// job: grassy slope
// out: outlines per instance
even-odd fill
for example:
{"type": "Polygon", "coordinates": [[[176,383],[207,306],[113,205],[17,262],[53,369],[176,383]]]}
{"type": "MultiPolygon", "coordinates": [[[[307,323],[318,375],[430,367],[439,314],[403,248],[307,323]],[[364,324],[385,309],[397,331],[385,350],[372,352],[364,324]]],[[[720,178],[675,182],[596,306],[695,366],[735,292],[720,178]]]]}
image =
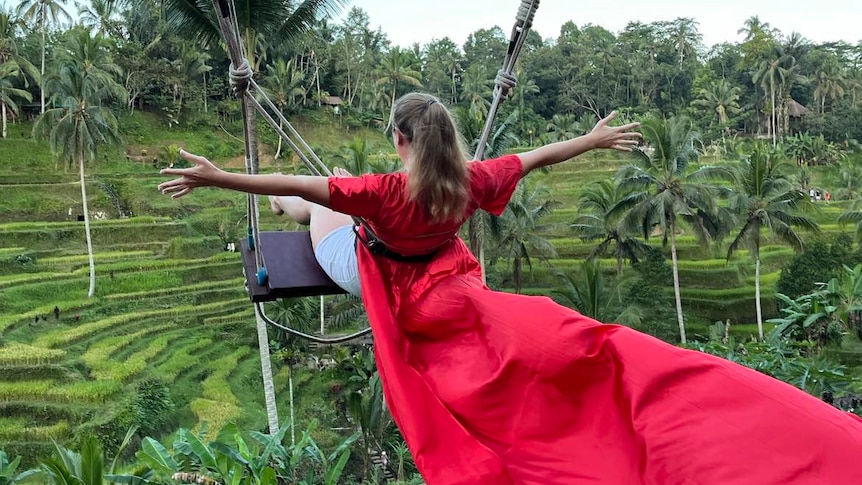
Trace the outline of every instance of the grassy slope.
{"type": "MultiPolygon", "coordinates": [[[[207,155],[228,170],[242,170],[242,143],[219,129],[167,129],[154,117],[138,113],[121,121],[128,145],[123,149],[107,150],[87,166],[88,202],[92,211],[108,213],[109,221],[92,221],[98,280],[96,299],[86,299],[87,269],[83,229],[75,217],[80,213],[80,190],[75,169],[57,166],[45,144],[29,139],[29,124],[10,125],[10,139],[0,141],[0,192],[0,355],[0,441],[6,451],[28,457],[47,456],[51,438],[67,442],[82,430],[118,431],[128,409],[126,398],[136,380],[145,375],[157,375],[167,383],[177,408],[167,429],[236,419],[244,429],[264,429],[265,423],[253,314],[244,294],[241,268],[237,255],[222,252],[218,233],[234,238],[244,230],[245,196],[208,190],[177,202],[158,195],[155,187],[162,179],[152,161],[170,143],[207,155]],[[110,185],[136,217],[121,220],[105,186],[110,185]],[[62,308],[60,319],[53,318],[53,306],[62,308]]],[[[306,137],[313,146],[342,146],[333,141],[356,135],[366,136],[375,152],[388,146],[382,133],[341,129],[329,124],[327,129],[316,129],[306,137]]],[[[305,426],[328,387],[298,385],[299,425],[305,426]]],[[[263,170],[294,171],[295,159],[272,161],[272,149],[264,145],[263,170]]],[[[286,378],[277,379],[281,416],[287,416],[286,378]]],[[[283,223],[262,209],[262,224],[273,229],[283,223]]],[[[316,150],[324,159],[336,161],[338,149],[316,150]]],[[[296,373],[309,383],[316,373],[299,369],[296,373]]],[[[299,122],[296,129],[307,134],[309,124],[299,122]]]]}
{"type": "MultiPolygon", "coordinates": [[[[116,217],[116,210],[104,187],[109,184],[137,217],[94,222],[93,232],[97,261],[97,298],[86,299],[87,273],[82,225],[74,220],[81,200],[76,172],[57,167],[44,144],[28,139],[28,124],[11,125],[10,140],[0,140],[4,156],[0,164],[0,347],[9,350],[16,344],[21,360],[0,361],[1,399],[0,440],[20,451],[45,449],[48,437],[70,439],[78,427],[92,428],[122,412],[120,395],[142,375],[160,375],[168,384],[177,407],[172,425],[193,426],[201,420],[237,419],[245,429],[263,429],[265,421],[251,308],[244,300],[237,256],[220,252],[220,235],[237,238],[242,231],[246,200],[242,195],[210,190],[176,201],[157,195],[155,188],[160,180],[151,158],[170,142],[209,156],[228,169],[241,170],[241,142],[219,129],[166,129],[153,117],[139,113],[122,121],[128,146],[102,154],[88,168],[88,196],[91,209],[116,217]],[[64,309],[59,322],[50,314],[54,304],[64,309]]],[[[731,311],[744,324],[731,327],[743,336],[752,334],[753,289],[751,264],[743,251],[728,265],[721,249],[704,250],[686,235],[680,238],[685,306],[695,333],[713,320],[726,318],[731,311]]],[[[547,219],[553,226],[544,235],[553,241],[561,256],[550,263],[557,269],[573,272],[593,246],[572,238],[567,225],[574,218],[578,192],[588,183],[611,176],[625,161],[589,156],[533,178],[549,186],[563,206],[547,219]]],[[[368,138],[372,155],[392,151],[382,133],[341,129],[334,123],[297,123],[297,128],[326,161],[336,161],[340,146],[357,134],[368,138]]],[[[332,413],[328,384],[306,369],[297,369],[295,377],[299,422],[332,413]]],[[[779,269],[793,254],[778,245],[765,247],[764,296],[769,299],[779,269]]],[[[555,284],[553,271],[538,263],[528,277],[529,293],[547,293],[555,284]]],[[[294,171],[295,160],[271,160],[272,147],[264,147],[263,170],[294,171]]],[[[286,416],[286,370],[276,365],[281,416],[286,416]]],[[[836,203],[814,216],[823,223],[831,223],[840,211],[836,203]]],[[[282,225],[261,203],[262,224],[271,229],[282,225]]],[[[507,269],[498,264],[503,287],[507,269]]],[[[614,262],[604,262],[611,275],[614,262]]],[[[816,172],[814,177],[828,177],[832,174],[816,172]]],[[[272,140],[263,130],[263,141],[272,140]]]]}

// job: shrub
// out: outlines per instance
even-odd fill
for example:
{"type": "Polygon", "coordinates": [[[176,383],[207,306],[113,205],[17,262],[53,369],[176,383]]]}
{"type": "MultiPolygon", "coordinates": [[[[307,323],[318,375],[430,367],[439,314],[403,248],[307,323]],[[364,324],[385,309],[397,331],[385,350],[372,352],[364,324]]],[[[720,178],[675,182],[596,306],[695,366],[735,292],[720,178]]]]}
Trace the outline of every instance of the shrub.
{"type": "Polygon", "coordinates": [[[841,233],[830,243],[819,241],[814,243],[802,253],[796,256],[787,266],[783,268],[777,284],[776,291],[786,295],[791,298],[796,298],[802,295],[810,293],[817,289],[817,284],[827,282],[841,272],[843,265],[852,266],[860,262],[860,252],[852,253],[852,240],[849,235],[841,233]]]}
{"type": "Polygon", "coordinates": [[[136,417],[135,422],[143,434],[155,434],[161,431],[167,426],[171,424],[172,413],[175,408],[168,385],[161,379],[154,377],[148,377],[138,382],[135,386],[135,396],[133,405],[136,417]]]}

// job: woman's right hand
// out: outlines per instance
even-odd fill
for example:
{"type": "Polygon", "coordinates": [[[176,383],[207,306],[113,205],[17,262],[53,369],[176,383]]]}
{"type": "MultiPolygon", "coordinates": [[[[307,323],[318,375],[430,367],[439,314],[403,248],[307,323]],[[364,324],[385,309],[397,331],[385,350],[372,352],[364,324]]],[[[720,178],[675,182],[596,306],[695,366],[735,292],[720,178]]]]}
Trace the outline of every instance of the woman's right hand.
{"type": "Polygon", "coordinates": [[[179,198],[189,193],[195,188],[215,185],[215,180],[222,171],[216,167],[208,160],[204,157],[189,153],[182,149],[179,154],[182,158],[194,164],[192,167],[181,169],[170,168],[161,170],[161,175],[174,175],[180,177],[163,183],[158,186],[159,191],[163,194],[171,194],[173,198],[179,198]]]}

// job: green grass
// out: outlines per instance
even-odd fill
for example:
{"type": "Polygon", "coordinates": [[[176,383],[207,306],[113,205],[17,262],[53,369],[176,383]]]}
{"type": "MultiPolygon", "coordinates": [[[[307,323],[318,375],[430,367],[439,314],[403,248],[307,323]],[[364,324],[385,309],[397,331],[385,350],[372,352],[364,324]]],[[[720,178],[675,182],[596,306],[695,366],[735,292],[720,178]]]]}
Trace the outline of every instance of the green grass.
{"type": "MultiPolygon", "coordinates": [[[[231,420],[250,430],[266,428],[253,310],[243,289],[244,280],[239,255],[221,251],[222,237],[240,237],[245,230],[246,197],[239,193],[205,189],[176,201],[158,194],[155,186],[163,180],[150,159],[171,142],[206,155],[225,170],[242,171],[241,141],[212,126],[165,128],[157,116],[140,112],[120,118],[128,146],[105,152],[87,167],[88,204],[112,218],[93,222],[97,282],[95,298],[87,298],[88,270],[82,223],[72,220],[80,209],[80,191],[76,170],[57,169],[44,144],[19,136],[30,129],[27,123],[12,124],[14,141],[2,141],[4,161],[0,170],[0,352],[0,442],[33,451],[110,419],[120,401],[133,396],[136,379],[156,375],[169,385],[176,408],[171,422],[188,428],[208,421],[211,432],[231,420]],[[121,220],[101,184],[109,182],[136,217],[121,220]],[[51,312],[55,304],[63,311],[57,322],[51,312]],[[51,317],[34,325],[34,316],[51,317]]],[[[729,262],[724,259],[726,247],[704,248],[687,231],[679,237],[680,275],[683,285],[683,303],[691,334],[706,335],[711,321],[729,319],[745,323],[730,326],[732,334],[741,340],[757,332],[752,328],[754,300],[753,265],[747,250],[737,251],[729,262]]],[[[549,295],[558,284],[555,272],[575,273],[596,244],[575,239],[569,225],[577,216],[577,197],[587,184],[612,177],[626,158],[590,155],[530,177],[548,186],[562,206],[544,220],[549,226],[542,235],[551,239],[560,256],[547,264],[537,261],[525,278],[524,294],[549,295]]],[[[371,154],[392,153],[390,142],[381,132],[326,125],[312,118],[294,123],[326,162],[336,162],[344,144],[355,135],[368,138],[371,154]]],[[[332,375],[299,367],[293,370],[299,426],[315,417],[333,426],[339,423],[331,403],[332,375]]],[[[775,313],[773,289],[781,267],[794,256],[792,250],[767,237],[761,250],[764,311],[775,313]]],[[[294,161],[272,159],[271,132],[262,129],[262,171],[295,171],[294,161]]],[[[828,235],[842,229],[834,221],[845,207],[834,203],[813,214],[828,235]]],[[[275,361],[274,368],[279,406],[286,406],[288,368],[275,361]]],[[[294,228],[269,212],[265,199],[260,199],[261,223],[265,229],[294,228]]],[[[606,256],[599,261],[609,285],[615,281],[616,261],[606,256]]],[[[490,269],[502,286],[511,286],[504,261],[490,269]]],[[[857,350],[837,349],[848,360],[857,350]]],[[[650,243],[659,248],[661,237],[650,237],[650,243]]],[[[239,133],[236,121],[224,128],[239,133]]]]}

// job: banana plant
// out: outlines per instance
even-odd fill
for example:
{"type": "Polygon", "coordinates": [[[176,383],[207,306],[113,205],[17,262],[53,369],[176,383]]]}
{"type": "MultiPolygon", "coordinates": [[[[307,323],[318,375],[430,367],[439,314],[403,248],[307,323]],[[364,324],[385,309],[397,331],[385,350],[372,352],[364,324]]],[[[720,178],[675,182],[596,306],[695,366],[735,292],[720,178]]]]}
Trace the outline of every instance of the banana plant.
{"type": "Polygon", "coordinates": [[[290,425],[284,425],[274,436],[254,431],[249,433],[250,441],[245,439],[234,425],[227,425],[220,433],[216,440],[205,443],[205,432],[196,434],[186,429],[179,430],[171,451],[153,438],[145,438],[137,457],[151,469],[158,478],[169,478],[187,483],[191,482],[233,485],[276,485],[280,483],[333,485],[338,483],[351,453],[350,447],[358,437],[357,433],[346,439],[330,454],[325,454],[310,435],[317,429],[318,422],[314,419],[295,446],[285,447],[282,443],[290,425]]]}
{"type": "Polygon", "coordinates": [[[32,469],[19,472],[16,473],[21,461],[21,457],[19,456],[10,461],[8,456],[5,451],[0,450],[0,485],[13,485],[21,483],[28,477],[37,474],[40,470],[36,469],[32,469]]]}
{"type": "Polygon", "coordinates": [[[42,470],[48,484],[59,485],[102,485],[106,483],[119,483],[133,485],[140,485],[149,483],[150,474],[145,472],[142,476],[115,473],[117,466],[118,458],[136,432],[137,427],[131,427],[127,432],[111,464],[106,468],[105,456],[97,438],[93,436],[87,437],[84,441],[80,452],[75,451],[54,443],[55,451],[54,455],[42,461],[42,470]]]}

